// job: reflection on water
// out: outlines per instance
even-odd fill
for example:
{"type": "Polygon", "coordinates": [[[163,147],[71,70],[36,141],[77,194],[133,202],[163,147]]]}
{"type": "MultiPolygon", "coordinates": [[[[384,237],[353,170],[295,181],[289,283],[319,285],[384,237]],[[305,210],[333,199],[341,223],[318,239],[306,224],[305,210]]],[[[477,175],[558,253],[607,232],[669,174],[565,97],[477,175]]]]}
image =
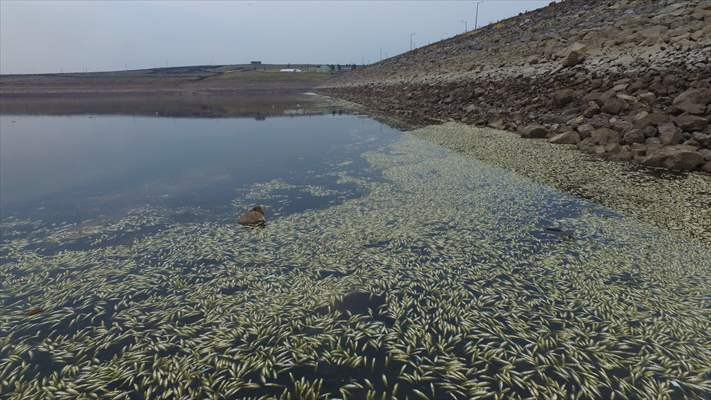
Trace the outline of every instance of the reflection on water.
{"type": "Polygon", "coordinates": [[[367,174],[365,163],[357,154],[371,147],[393,139],[394,131],[373,121],[352,116],[320,115],[321,116],[271,118],[266,120],[241,118],[211,119],[132,117],[122,116],[83,116],[61,117],[39,116],[0,116],[2,138],[2,216],[24,216],[31,214],[47,219],[74,221],[113,213],[143,204],[174,207],[193,206],[225,211],[235,197],[252,183],[276,180],[284,182],[284,196],[292,201],[287,204],[266,204],[286,213],[316,207],[357,194],[357,188],[337,183],[331,173],[334,164],[348,165],[348,169],[367,174]],[[305,183],[331,190],[327,195],[316,196],[298,191],[305,183]]]}
{"type": "Polygon", "coordinates": [[[0,113],[19,115],[87,115],[91,114],[192,117],[251,117],[260,119],[288,114],[318,114],[328,108],[318,96],[292,91],[246,91],[229,93],[211,92],[180,92],[176,93],[148,92],[116,92],[109,95],[98,93],[75,93],[11,94],[4,93],[0,98],[0,113]]]}

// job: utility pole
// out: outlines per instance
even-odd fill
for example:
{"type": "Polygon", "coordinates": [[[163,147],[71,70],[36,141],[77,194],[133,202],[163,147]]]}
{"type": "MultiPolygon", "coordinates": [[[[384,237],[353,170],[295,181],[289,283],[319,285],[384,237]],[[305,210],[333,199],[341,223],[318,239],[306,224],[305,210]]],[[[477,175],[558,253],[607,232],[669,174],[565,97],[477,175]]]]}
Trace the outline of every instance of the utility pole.
{"type": "Polygon", "coordinates": [[[476,1],[475,21],[475,26],[474,30],[477,30],[478,28],[478,20],[479,8],[479,4],[482,2],[480,1],[476,1]]]}
{"type": "Polygon", "coordinates": [[[468,22],[465,20],[461,20],[461,21],[464,25],[465,27],[464,32],[465,34],[468,30],[468,22]]]}
{"type": "Polygon", "coordinates": [[[379,61],[383,59],[383,52],[381,47],[379,50],[379,61]]]}
{"type": "Polygon", "coordinates": [[[417,34],[415,33],[410,33],[410,51],[414,50],[413,49],[413,37],[417,34]]]}

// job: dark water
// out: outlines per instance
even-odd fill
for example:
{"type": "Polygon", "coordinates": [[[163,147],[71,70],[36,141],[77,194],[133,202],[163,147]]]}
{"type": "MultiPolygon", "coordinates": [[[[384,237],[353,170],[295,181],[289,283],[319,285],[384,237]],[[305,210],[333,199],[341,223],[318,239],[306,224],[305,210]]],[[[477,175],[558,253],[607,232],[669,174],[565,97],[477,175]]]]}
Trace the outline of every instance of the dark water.
{"type": "Polygon", "coordinates": [[[350,115],[329,115],[271,118],[264,120],[253,118],[179,118],[112,116],[0,116],[0,147],[2,192],[0,198],[3,219],[8,217],[41,219],[45,221],[71,222],[103,216],[110,217],[132,208],[145,205],[165,207],[199,207],[210,211],[207,215],[226,217],[231,212],[230,201],[238,197],[253,183],[278,179],[292,186],[315,185],[334,191],[332,195],[315,197],[305,193],[283,193],[291,200],[286,204],[265,204],[282,215],[307,209],[323,207],[360,194],[356,187],[337,183],[337,177],[330,173],[336,165],[347,165],[348,173],[377,179],[377,173],[370,170],[358,154],[394,139],[396,131],[372,120],[350,115]]]}

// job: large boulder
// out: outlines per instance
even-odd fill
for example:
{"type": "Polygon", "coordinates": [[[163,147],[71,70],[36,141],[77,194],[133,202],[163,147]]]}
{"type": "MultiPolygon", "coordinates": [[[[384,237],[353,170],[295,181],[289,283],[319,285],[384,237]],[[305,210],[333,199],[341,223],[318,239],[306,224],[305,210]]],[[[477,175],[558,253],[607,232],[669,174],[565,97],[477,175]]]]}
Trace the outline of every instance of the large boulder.
{"type": "Polygon", "coordinates": [[[703,130],[708,124],[708,120],[705,118],[689,114],[684,114],[676,118],[677,125],[683,130],[688,132],[697,131],[703,130]]]}
{"type": "Polygon", "coordinates": [[[660,134],[659,138],[662,145],[674,145],[678,144],[682,141],[683,137],[680,129],[672,122],[666,122],[668,123],[661,124],[658,129],[660,134]]]}
{"type": "Polygon", "coordinates": [[[703,114],[706,110],[706,106],[709,102],[711,96],[708,90],[694,89],[690,89],[677,96],[673,101],[673,108],[675,112],[682,113],[687,113],[697,115],[703,114]]]}
{"type": "Polygon", "coordinates": [[[700,132],[694,132],[692,136],[692,138],[700,144],[700,145],[705,147],[711,149],[711,134],[707,134],[700,132]]]}
{"type": "Polygon", "coordinates": [[[487,125],[488,126],[492,128],[500,130],[504,130],[506,127],[504,120],[501,118],[499,118],[488,122],[487,125]]]}
{"type": "Polygon", "coordinates": [[[605,128],[599,128],[591,132],[590,136],[584,139],[578,144],[578,148],[583,151],[601,154],[609,152],[613,152],[617,149],[619,149],[619,142],[620,140],[619,133],[611,129],[605,128]]]}
{"type": "Polygon", "coordinates": [[[523,128],[520,133],[521,137],[526,138],[545,138],[549,132],[547,128],[541,125],[537,124],[530,124],[523,128]]]}
{"type": "Polygon", "coordinates": [[[564,54],[564,58],[562,64],[565,67],[571,67],[579,64],[583,62],[585,58],[585,54],[586,46],[580,43],[575,43],[569,47],[564,54]]]}
{"type": "Polygon", "coordinates": [[[633,129],[628,131],[624,134],[622,142],[623,141],[624,144],[643,143],[645,142],[645,136],[643,132],[641,130],[637,129],[633,129]]]}
{"type": "Polygon", "coordinates": [[[631,130],[634,126],[632,123],[626,120],[619,118],[613,118],[611,119],[610,120],[610,127],[614,129],[619,132],[625,132],[631,130]]]}
{"type": "Polygon", "coordinates": [[[710,162],[711,162],[711,149],[701,149],[697,151],[703,156],[705,161],[710,162]]]}
{"type": "Polygon", "coordinates": [[[604,103],[601,109],[603,112],[614,115],[617,115],[628,108],[628,104],[623,100],[619,98],[615,97],[609,97],[604,103]]]}
{"type": "Polygon", "coordinates": [[[581,141],[580,135],[576,132],[572,131],[568,131],[554,136],[549,139],[549,142],[555,144],[577,144],[581,141]]]}
{"type": "Polygon", "coordinates": [[[619,143],[620,140],[619,133],[611,129],[605,128],[600,128],[591,132],[590,138],[593,143],[597,145],[604,145],[612,143],[619,143]]]}
{"type": "Polygon", "coordinates": [[[574,90],[570,89],[561,89],[554,92],[553,97],[553,101],[554,105],[559,107],[563,107],[567,105],[575,100],[577,96],[577,94],[574,90]]]}
{"type": "Polygon", "coordinates": [[[590,124],[583,124],[579,126],[576,129],[582,139],[584,139],[588,137],[590,137],[591,133],[595,130],[594,126],[590,124]]]}
{"type": "Polygon", "coordinates": [[[668,121],[672,118],[668,114],[657,112],[648,113],[647,111],[642,111],[634,117],[634,122],[636,127],[642,129],[649,126],[656,126],[668,121]]]}
{"type": "Polygon", "coordinates": [[[671,146],[663,147],[658,150],[647,155],[643,161],[645,165],[657,167],[664,167],[670,169],[686,171],[694,170],[705,163],[703,155],[697,151],[697,147],[684,145],[671,146]]]}

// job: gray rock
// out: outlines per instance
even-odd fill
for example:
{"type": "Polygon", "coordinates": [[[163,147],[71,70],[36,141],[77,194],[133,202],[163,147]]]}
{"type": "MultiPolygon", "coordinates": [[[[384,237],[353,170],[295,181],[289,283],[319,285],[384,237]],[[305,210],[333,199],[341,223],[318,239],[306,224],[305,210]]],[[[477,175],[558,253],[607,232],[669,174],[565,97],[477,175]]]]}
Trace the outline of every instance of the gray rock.
{"type": "Polygon", "coordinates": [[[568,54],[564,59],[562,65],[567,68],[567,67],[571,67],[581,63],[584,61],[584,54],[580,52],[572,51],[568,53],[568,54]]]}
{"type": "Polygon", "coordinates": [[[645,135],[644,134],[641,130],[637,129],[632,129],[624,134],[623,139],[623,143],[627,144],[640,143],[644,143],[645,139],[645,135]]]}
{"type": "Polygon", "coordinates": [[[581,140],[580,136],[577,132],[569,131],[556,135],[549,139],[549,142],[555,144],[578,144],[581,140]]]}
{"type": "Polygon", "coordinates": [[[711,161],[711,149],[701,149],[697,151],[703,156],[703,157],[705,161],[711,161]]]}
{"type": "Polygon", "coordinates": [[[663,145],[674,145],[678,144],[682,141],[683,137],[680,129],[672,122],[667,122],[659,126],[660,140],[663,145]]]}
{"type": "Polygon", "coordinates": [[[575,43],[569,47],[564,57],[562,65],[565,67],[571,67],[579,64],[583,62],[585,58],[585,53],[586,45],[579,43],[575,43]]]}
{"type": "Polygon", "coordinates": [[[619,135],[616,131],[606,128],[600,128],[593,131],[589,139],[592,139],[592,142],[597,145],[605,145],[611,143],[619,143],[619,135]]]}
{"type": "Polygon", "coordinates": [[[664,113],[655,112],[653,113],[649,113],[645,111],[642,111],[635,116],[634,121],[636,127],[640,128],[644,128],[648,126],[656,126],[660,124],[668,121],[671,119],[669,115],[664,113]]]}
{"type": "Polygon", "coordinates": [[[664,147],[648,155],[643,161],[646,165],[658,167],[664,167],[670,169],[686,171],[694,170],[705,163],[704,157],[692,146],[678,145],[664,147]]]}
{"type": "Polygon", "coordinates": [[[680,128],[684,130],[689,132],[703,130],[708,124],[708,120],[705,118],[693,115],[688,114],[684,114],[676,118],[676,121],[680,128]]]}
{"type": "Polygon", "coordinates": [[[576,92],[571,89],[562,89],[557,91],[553,95],[553,102],[555,106],[561,107],[565,106],[569,104],[574,101],[577,96],[576,92]]]}
{"type": "Polygon", "coordinates": [[[584,110],[583,115],[588,118],[592,117],[600,113],[600,106],[595,101],[592,101],[588,102],[587,108],[584,110]]]}
{"type": "Polygon", "coordinates": [[[711,162],[707,162],[702,166],[701,170],[703,171],[711,174],[711,162]]]}
{"type": "Polygon", "coordinates": [[[506,127],[503,119],[500,118],[489,122],[488,121],[488,126],[492,128],[500,130],[504,130],[505,128],[506,127]]]}
{"type": "Polygon", "coordinates": [[[608,148],[607,145],[616,145],[619,149],[619,135],[616,131],[606,128],[600,128],[591,132],[590,137],[585,138],[578,144],[578,148],[583,151],[592,152],[599,154],[603,154],[615,150],[612,148],[608,148]]]}
{"type": "Polygon", "coordinates": [[[607,99],[603,105],[601,109],[604,112],[609,114],[616,115],[628,108],[628,104],[623,100],[616,97],[612,97],[607,99]]]}
{"type": "Polygon", "coordinates": [[[547,128],[541,125],[537,124],[531,124],[524,127],[520,133],[521,137],[526,138],[545,138],[549,132],[547,128]]]}
{"type": "Polygon", "coordinates": [[[610,123],[611,127],[619,132],[624,132],[629,130],[633,128],[634,126],[632,123],[623,119],[617,118],[611,118],[610,123]]]}
{"type": "Polygon", "coordinates": [[[695,132],[692,134],[692,138],[700,144],[700,145],[711,149],[711,134],[707,134],[700,132],[695,132]]]}
{"type": "Polygon", "coordinates": [[[622,150],[621,151],[614,153],[611,154],[606,158],[612,161],[630,161],[634,158],[634,154],[630,151],[626,151],[622,150]]]}
{"type": "Polygon", "coordinates": [[[265,213],[264,209],[260,206],[256,206],[251,210],[239,216],[239,224],[249,226],[263,226],[266,222],[265,213]]]}
{"type": "Polygon", "coordinates": [[[578,126],[576,130],[580,135],[581,139],[584,139],[589,137],[591,133],[595,130],[594,126],[593,126],[589,124],[585,124],[578,126]]]}
{"type": "Polygon", "coordinates": [[[633,143],[631,146],[631,151],[635,160],[637,160],[641,161],[641,160],[646,154],[646,146],[643,144],[637,143],[633,143]]]}
{"type": "Polygon", "coordinates": [[[674,111],[698,115],[703,114],[709,101],[707,91],[696,89],[690,89],[677,96],[673,101],[673,107],[674,111]]]}
{"type": "Polygon", "coordinates": [[[650,92],[640,93],[639,96],[640,100],[644,102],[649,105],[654,104],[656,100],[656,96],[654,93],[650,92]]]}

